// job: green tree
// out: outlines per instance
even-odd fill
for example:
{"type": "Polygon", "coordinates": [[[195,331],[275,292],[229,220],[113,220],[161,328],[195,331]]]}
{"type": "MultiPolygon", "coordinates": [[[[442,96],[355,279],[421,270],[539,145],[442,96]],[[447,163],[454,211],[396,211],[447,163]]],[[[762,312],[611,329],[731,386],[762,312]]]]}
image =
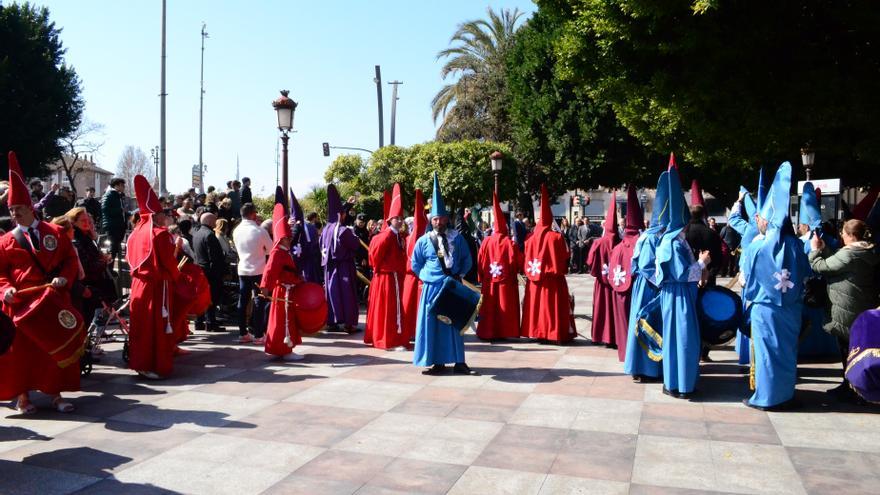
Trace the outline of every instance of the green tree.
{"type": "Polygon", "coordinates": [[[511,125],[514,147],[523,169],[520,188],[524,191],[536,191],[539,182],[546,182],[553,195],[572,188],[589,188],[601,185],[615,186],[631,182],[639,184],[656,180],[656,171],[662,169],[664,157],[649,153],[618,121],[610,105],[592,100],[587,89],[557,77],[554,44],[564,25],[561,19],[546,11],[538,11],[515,35],[515,43],[508,52],[507,67],[511,125]]]}
{"type": "Polygon", "coordinates": [[[523,13],[518,10],[503,9],[498,13],[489,8],[487,12],[488,19],[471,20],[460,24],[450,40],[454,45],[439,52],[437,58],[447,58],[440,74],[444,80],[457,77],[454,83],[445,84],[432,100],[432,112],[435,123],[442,115],[443,121],[437,132],[438,139],[449,141],[467,139],[479,139],[506,141],[509,135],[506,113],[506,96],[505,56],[523,13]]]}
{"type": "Polygon", "coordinates": [[[880,139],[876,133],[880,112],[876,83],[880,68],[880,44],[876,43],[880,12],[872,2],[814,0],[753,3],[716,0],[538,0],[540,8],[565,18],[565,26],[555,45],[561,76],[588,91],[595,100],[610,102],[618,118],[638,140],[658,151],[675,151],[698,168],[705,185],[731,189],[730,181],[761,165],[776,165],[785,158],[799,164],[798,149],[810,142],[817,150],[817,176],[840,175],[862,182],[878,182],[880,169],[877,165],[880,139]]]}
{"type": "Polygon", "coordinates": [[[356,181],[363,172],[365,167],[365,162],[362,156],[358,154],[341,154],[335,158],[324,174],[324,178],[327,183],[337,183],[342,182],[344,183],[356,181]]]}
{"type": "Polygon", "coordinates": [[[26,176],[38,177],[47,175],[47,166],[61,155],[60,140],[73,132],[78,126],[82,117],[83,103],[80,94],[80,82],[74,70],[63,62],[64,51],[59,35],[61,31],[49,19],[49,10],[44,7],[36,7],[26,4],[0,5],[0,164],[4,170],[8,167],[6,151],[15,150],[26,176]]]}

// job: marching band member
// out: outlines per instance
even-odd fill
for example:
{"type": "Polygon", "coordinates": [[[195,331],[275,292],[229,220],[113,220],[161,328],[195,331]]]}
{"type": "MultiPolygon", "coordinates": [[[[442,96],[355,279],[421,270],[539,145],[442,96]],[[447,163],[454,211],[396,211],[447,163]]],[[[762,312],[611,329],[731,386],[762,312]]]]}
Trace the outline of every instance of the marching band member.
{"type": "Polygon", "coordinates": [[[602,237],[593,242],[587,259],[590,269],[590,273],[595,279],[594,285],[591,339],[594,344],[602,343],[613,347],[616,343],[612,300],[613,292],[609,280],[609,260],[612,250],[620,241],[617,224],[616,203],[616,193],[612,192],[604,223],[604,229],[602,237]]]}
{"type": "Polygon", "coordinates": [[[524,269],[527,282],[523,305],[520,335],[531,338],[551,341],[560,344],[572,341],[577,335],[574,326],[567,282],[565,276],[568,270],[569,253],[564,235],[551,229],[554,223],[550,206],[550,200],[546,185],[541,186],[541,216],[535,231],[525,242],[524,269]]]}
{"type": "Polygon", "coordinates": [[[311,222],[307,222],[301,206],[291,188],[289,192],[290,206],[290,222],[293,234],[291,252],[297,265],[301,271],[304,281],[309,282],[320,283],[320,253],[319,236],[316,226],[311,222]]]}
{"type": "Polygon", "coordinates": [[[14,152],[9,151],[9,184],[8,201],[10,212],[17,226],[0,238],[0,292],[3,298],[3,311],[13,319],[17,329],[12,345],[8,351],[0,357],[0,399],[18,398],[16,408],[22,414],[34,414],[36,410],[29,397],[29,390],[37,390],[52,396],[52,404],[58,412],[68,413],[74,410],[74,405],[62,398],[61,392],[80,390],[80,360],[86,335],[82,330],[82,318],[71,305],[69,291],[79,272],[78,258],[70,239],[61,233],[60,227],[35,219],[30,193],[14,152]],[[48,332],[70,333],[69,340],[65,334],[65,355],[51,354],[59,343],[45,344],[48,332]],[[49,316],[40,318],[39,313],[49,316]]]}
{"type": "Polygon", "coordinates": [[[613,248],[609,258],[609,269],[608,278],[612,292],[613,321],[619,361],[624,363],[626,355],[628,338],[629,318],[633,284],[633,277],[632,262],[634,249],[644,225],[643,216],[639,202],[637,191],[634,185],[629,184],[627,194],[627,208],[624,229],[624,236],[621,242],[613,248]]]}
{"type": "MultiPolygon", "coordinates": [[[[271,300],[267,324],[267,330],[264,350],[268,354],[277,356],[286,361],[297,361],[303,359],[303,355],[293,352],[294,347],[302,343],[300,333],[297,327],[293,302],[293,289],[295,285],[302,282],[300,271],[295,263],[290,250],[293,236],[285,210],[284,204],[276,199],[272,218],[273,240],[274,244],[269,256],[260,286],[263,297],[271,300]]],[[[276,198],[284,198],[279,185],[276,192],[276,198]]]]}
{"type": "Polygon", "coordinates": [[[139,207],[140,221],[129,236],[126,255],[131,271],[129,352],[129,367],[147,379],[161,379],[171,374],[177,339],[173,332],[172,321],[173,282],[179,278],[180,274],[174,254],[174,242],[165,225],[165,216],[158,198],[145,177],[137,175],[134,180],[135,192],[139,207]]]}
{"type": "Polygon", "coordinates": [[[388,226],[371,239],[369,247],[369,262],[374,272],[369,289],[369,302],[363,342],[380,349],[405,350],[410,341],[403,324],[402,293],[404,278],[406,270],[406,253],[405,242],[400,231],[403,223],[403,211],[400,185],[395,183],[386,219],[388,226]]]}
{"type": "Polygon", "coordinates": [[[422,374],[434,375],[442,373],[445,369],[447,363],[454,363],[453,372],[459,374],[477,375],[466,364],[463,338],[455,327],[438,319],[428,311],[428,306],[440,293],[446,279],[450,277],[461,279],[470,269],[472,262],[466,243],[454,229],[448,229],[449,219],[440,190],[439,181],[435,172],[430,217],[432,230],[419,238],[414,247],[412,257],[412,268],[422,282],[422,289],[419,304],[414,356],[413,361],[416,366],[432,366],[422,374]]]}
{"type": "Polygon", "coordinates": [[[523,254],[510,236],[506,220],[499,203],[498,193],[496,190],[493,194],[494,226],[492,235],[485,238],[480,247],[478,258],[479,275],[483,299],[476,331],[478,337],[485,340],[513,338],[519,338],[520,308],[519,289],[517,276],[524,262],[523,254]]]}
{"type": "Polygon", "coordinates": [[[406,272],[404,280],[402,298],[402,305],[404,332],[409,342],[414,340],[418,311],[418,303],[421,291],[421,282],[412,268],[412,254],[416,243],[427,229],[428,221],[425,211],[423,194],[421,189],[415,189],[415,202],[413,214],[413,226],[406,239],[406,272]]]}

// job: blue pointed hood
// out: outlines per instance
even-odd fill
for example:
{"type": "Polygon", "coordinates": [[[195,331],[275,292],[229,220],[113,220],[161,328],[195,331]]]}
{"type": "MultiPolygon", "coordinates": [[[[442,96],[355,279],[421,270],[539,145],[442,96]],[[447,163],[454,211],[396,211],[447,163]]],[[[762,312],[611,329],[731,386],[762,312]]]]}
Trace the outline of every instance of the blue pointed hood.
{"type": "Polygon", "coordinates": [[[669,219],[667,227],[667,232],[678,230],[682,228],[687,224],[689,216],[681,185],[677,168],[673,168],[668,171],[668,179],[669,215],[669,219]]]}
{"type": "Polygon", "coordinates": [[[814,186],[811,182],[806,182],[803,187],[802,195],[799,208],[799,223],[808,225],[811,230],[818,228],[821,223],[821,212],[820,207],[814,186]]]}
{"type": "Polygon", "coordinates": [[[743,194],[743,206],[745,210],[745,215],[749,222],[754,222],[754,216],[757,210],[757,208],[754,200],[747,189],[743,186],[740,186],[740,193],[743,194]]]}
{"type": "Polygon", "coordinates": [[[440,188],[438,176],[436,172],[433,173],[433,182],[432,201],[429,219],[440,216],[449,216],[445,206],[440,188]]]}
{"type": "Polygon", "coordinates": [[[768,187],[765,181],[764,174],[764,169],[762,166],[759,172],[759,180],[757,192],[757,198],[756,211],[759,212],[762,210],[768,191],[768,187]]]}
{"type": "Polygon", "coordinates": [[[327,223],[338,222],[339,215],[342,211],[342,204],[340,196],[334,184],[329,184],[327,187],[327,199],[328,203],[327,214],[327,223]]]}
{"type": "Polygon", "coordinates": [[[789,216],[790,193],[791,183],[791,166],[789,162],[784,162],[778,169],[771,185],[761,206],[759,215],[770,223],[770,225],[776,228],[781,228],[784,222],[789,216]]]}
{"type": "Polygon", "coordinates": [[[668,172],[665,171],[660,174],[658,181],[652,209],[652,215],[649,227],[647,230],[648,233],[657,234],[667,227],[669,219],[669,200],[668,189],[669,185],[668,172]]]}

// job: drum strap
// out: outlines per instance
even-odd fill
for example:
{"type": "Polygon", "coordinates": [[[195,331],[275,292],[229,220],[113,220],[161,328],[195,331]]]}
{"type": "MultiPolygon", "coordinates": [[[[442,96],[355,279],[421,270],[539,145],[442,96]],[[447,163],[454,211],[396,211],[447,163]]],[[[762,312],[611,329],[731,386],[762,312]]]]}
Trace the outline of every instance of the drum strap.
{"type": "Polygon", "coordinates": [[[13,231],[13,236],[21,248],[28,252],[37,267],[43,275],[46,282],[50,282],[56,276],[55,271],[51,272],[47,271],[45,268],[36,256],[32,249],[31,244],[25,239],[21,229],[16,227],[13,231]]]}
{"type": "MultiPolygon", "coordinates": [[[[446,265],[444,257],[440,254],[439,243],[440,242],[439,237],[434,231],[429,234],[429,238],[434,249],[439,259],[442,270],[444,274],[450,277],[454,277],[450,269],[446,265]]],[[[448,249],[444,251],[448,253],[448,249]]]]}

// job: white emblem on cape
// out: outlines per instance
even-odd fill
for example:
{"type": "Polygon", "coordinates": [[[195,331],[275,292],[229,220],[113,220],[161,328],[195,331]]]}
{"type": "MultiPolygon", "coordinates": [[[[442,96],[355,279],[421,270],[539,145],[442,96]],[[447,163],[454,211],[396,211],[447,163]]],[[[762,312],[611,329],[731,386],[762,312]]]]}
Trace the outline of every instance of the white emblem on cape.
{"type": "Polygon", "coordinates": [[[293,246],[292,250],[292,254],[297,257],[301,256],[302,252],[302,248],[300,244],[297,244],[293,246]]]}
{"type": "Polygon", "coordinates": [[[489,270],[490,273],[493,278],[501,277],[502,273],[502,266],[498,263],[493,261],[490,265],[489,270]]]}
{"type": "Polygon", "coordinates": [[[602,275],[606,277],[608,276],[609,270],[608,264],[607,263],[602,265],[602,275]]]}
{"type": "Polygon", "coordinates": [[[777,280],[777,284],[774,287],[774,289],[779,290],[784,294],[790,289],[794,287],[794,283],[790,281],[790,273],[788,269],[782,269],[781,272],[777,272],[772,276],[777,280]]]}
{"type": "Polygon", "coordinates": [[[527,270],[529,274],[533,276],[537,275],[542,272],[540,268],[541,262],[537,258],[528,262],[528,266],[527,270]]]}
{"type": "Polygon", "coordinates": [[[57,247],[57,240],[55,236],[48,234],[44,236],[42,242],[44,247],[49,251],[54,251],[57,247]]]}
{"type": "Polygon", "coordinates": [[[615,286],[618,286],[625,281],[626,271],[622,269],[621,265],[614,266],[613,275],[613,282],[615,286]]]}

